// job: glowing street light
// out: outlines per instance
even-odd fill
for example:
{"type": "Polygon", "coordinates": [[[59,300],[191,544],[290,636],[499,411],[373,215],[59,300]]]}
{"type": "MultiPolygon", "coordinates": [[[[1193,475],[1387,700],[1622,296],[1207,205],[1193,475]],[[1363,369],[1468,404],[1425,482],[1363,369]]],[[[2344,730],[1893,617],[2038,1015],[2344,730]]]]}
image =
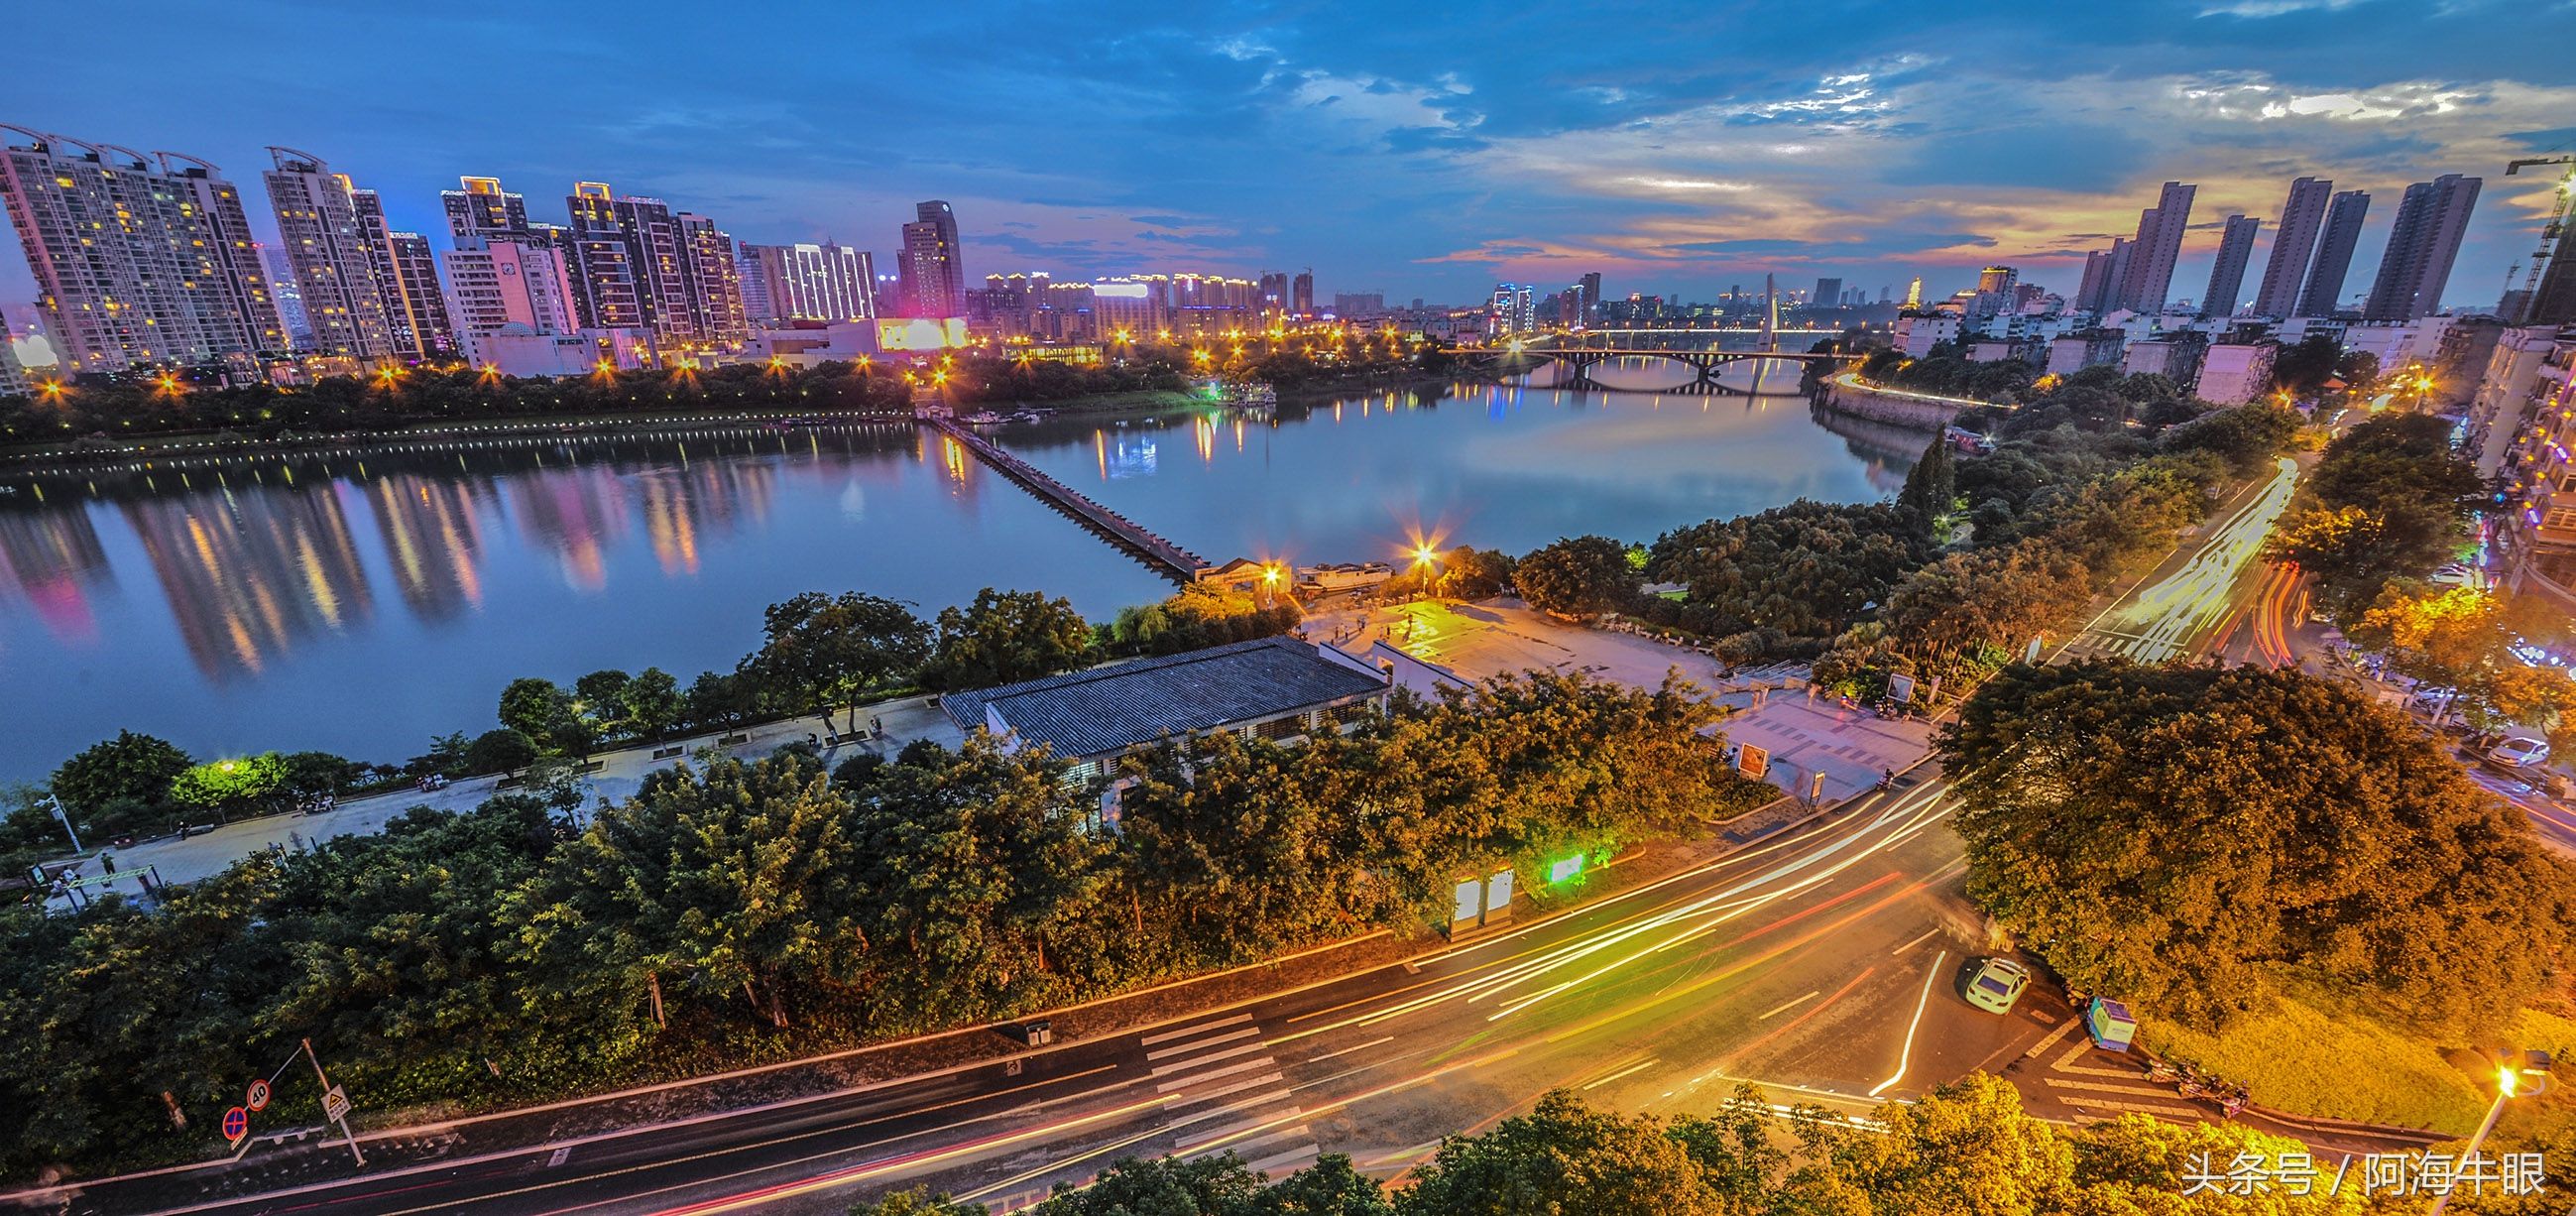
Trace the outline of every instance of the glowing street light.
{"type": "Polygon", "coordinates": [[[68,388],[62,380],[46,380],[39,385],[39,392],[48,402],[59,402],[67,394],[68,388]]]}
{"type": "MultiPolygon", "coordinates": [[[[2506,1102],[2514,1098],[2539,1096],[2553,1088],[2550,1070],[2554,1060],[2549,1051],[2531,1050],[2522,1052],[2500,1051],[2495,1053],[2498,1093],[2480,1125],[2459,1158],[2463,1162],[2476,1159],[2484,1141],[2497,1123],[2506,1102]]],[[[2428,1213],[2437,1216],[2447,1208],[2451,1193],[2446,1190],[2437,1197],[2428,1213]]]]}

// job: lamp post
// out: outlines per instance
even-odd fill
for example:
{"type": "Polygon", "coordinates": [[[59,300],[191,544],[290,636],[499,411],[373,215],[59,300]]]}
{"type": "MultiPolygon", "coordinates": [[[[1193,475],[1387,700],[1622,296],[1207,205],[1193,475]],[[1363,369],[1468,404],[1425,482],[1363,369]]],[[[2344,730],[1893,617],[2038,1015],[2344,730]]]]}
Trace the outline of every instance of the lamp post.
{"type": "Polygon", "coordinates": [[[55,795],[47,794],[44,801],[64,828],[71,841],[73,852],[78,855],[83,849],[67,811],[55,795]]]}
{"type": "MultiPolygon", "coordinates": [[[[2516,1097],[2537,1096],[2548,1091],[2553,1085],[2549,1070],[2553,1060],[2549,1052],[2535,1050],[2521,1052],[2501,1051],[2496,1053],[2498,1094],[2460,1157],[2463,1162],[2474,1160],[2498,1121],[2507,1101],[2516,1097]]],[[[2428,1211],[2433,1216],[2439,1216],[2447,1207],[2451,1193],[2444,1190],[2428,1211]]]]}

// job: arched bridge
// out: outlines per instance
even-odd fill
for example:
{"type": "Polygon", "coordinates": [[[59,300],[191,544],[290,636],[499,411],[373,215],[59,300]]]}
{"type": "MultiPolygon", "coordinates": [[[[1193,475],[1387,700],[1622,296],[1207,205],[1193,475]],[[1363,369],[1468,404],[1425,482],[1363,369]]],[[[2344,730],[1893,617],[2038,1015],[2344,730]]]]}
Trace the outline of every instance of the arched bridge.
{"type": "Polygon", "coordinates": [[[1565,387],[1612,388],[1591,378],[1591,369],[1607,361],[1624,358],[1653,358],[1673,361],[1692,369],[1693,378],[1688,384],[1652,390],[1671,393],[1742,393],[1719,382],[1724,367],[1739,362],[1769,360],[1828,365],[1861,358],[1854,354],[1796,353],[1769,351],[1735,351],[1649,348],[1643,347],[1557,347],[1527,346],[1517,353],[1532,359],[1556,361],[1568,371],[1565,387]]]}

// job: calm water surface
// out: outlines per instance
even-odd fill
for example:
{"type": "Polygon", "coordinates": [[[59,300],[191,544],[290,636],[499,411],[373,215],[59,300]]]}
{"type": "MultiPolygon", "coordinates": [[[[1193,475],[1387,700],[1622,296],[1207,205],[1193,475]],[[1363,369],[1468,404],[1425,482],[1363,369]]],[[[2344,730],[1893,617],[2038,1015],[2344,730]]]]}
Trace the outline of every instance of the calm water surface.
{"type": "MultiPolygon", "coordinates": [[[[686,681],[702,668],[726,668],[756,644],[761,607],[799,591],[861,589],[917,602],[925,616],[988,585],[1046,589],[1095,617],[1169,593],[1169,585],[955,450],[906,428],[494,442],[6,477],[0,519],[0,781],[39,778],[68,754],[123,727],[166,736],[199,754],[311,748],[397,761],[444,731],[489,729],[499,688],[511,678],[659,665],[686,681]]],[[[1219,562],[1237,554],[1332,562],[1386,557],[1412,534],[1516,551],[1587,530],[1643,541],[1670,527],[1796,499],[1863,500],[1893,491],[1918,439],[1821,427],[1802,399],[1579,394],[1507,386],[1420,403],[1410,394],[1286,412],[1276,426],[1227,420],[1055,421],[1002,428],[1001,441],[1100,500],[1219,562]]]]}

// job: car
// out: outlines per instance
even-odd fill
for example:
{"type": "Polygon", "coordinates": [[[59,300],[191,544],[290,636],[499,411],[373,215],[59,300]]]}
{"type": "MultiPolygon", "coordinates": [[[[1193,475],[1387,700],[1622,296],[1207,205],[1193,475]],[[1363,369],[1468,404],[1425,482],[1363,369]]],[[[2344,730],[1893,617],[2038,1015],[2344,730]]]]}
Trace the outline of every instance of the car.
{"type": "Polygon", "coordinates": [[[2550,745],[2544,740],[2528,736],[2511,736],[2497,744],[2486,753],[2487,760],[2506,768],[2521,768],[2545,764],[2550,754],[2550,745]]]}
{"type": "Polygon", "coordinates": [[[2442,567],[2429,576],[2429,581],[2438,586],[2463,586],[2472,584],[2474,580],[2474,571],[2468,566],[2458,563],[2452,563],[2442,567]]]}
{"type": "Polygon", "coordinates": [[[2032,972],[2025,965],[2007,958],[1991,957],[1980,963],[1968,981],[1965,995],[1969,1003],[1980,1009],[1999,1014],[2008,1014],[2032,980],[2032,972]]]}

